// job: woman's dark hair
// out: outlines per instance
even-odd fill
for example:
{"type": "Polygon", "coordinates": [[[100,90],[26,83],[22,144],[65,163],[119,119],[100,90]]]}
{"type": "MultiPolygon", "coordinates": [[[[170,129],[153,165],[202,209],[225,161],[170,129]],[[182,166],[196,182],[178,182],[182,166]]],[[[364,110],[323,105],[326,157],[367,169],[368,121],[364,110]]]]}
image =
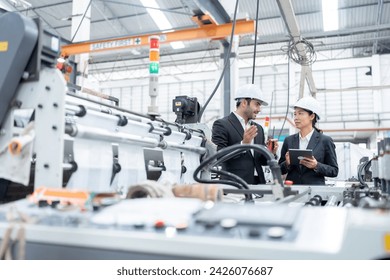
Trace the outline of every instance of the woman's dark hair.
{"type": "Polygon", "coordinates": [[[317,132],[322,133],[323,133],[323,131],[319,129],[315,126],[319,118],[317,114],[312,111],[305,109],[301,108],[305,111],[309,113],[309,115],[315,114],[315,118],[312,121],[312,126],[317,132]]]}

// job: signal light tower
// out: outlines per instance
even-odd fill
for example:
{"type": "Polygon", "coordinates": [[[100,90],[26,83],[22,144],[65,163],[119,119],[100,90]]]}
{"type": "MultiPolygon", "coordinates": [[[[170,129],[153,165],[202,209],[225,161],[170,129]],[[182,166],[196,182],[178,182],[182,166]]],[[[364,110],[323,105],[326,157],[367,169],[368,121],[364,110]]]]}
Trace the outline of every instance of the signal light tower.
{"type": "Polygon", "coordinates": [[[149,44],[150,48],[149,55],[149,72],[150,76],[149,83],[149,95],[151,99],[151,103],[148,107],[148,114],[152,116],[159,116],[157,103],[158,89],[159,62],[160,57],[159,40],[160,40],[159,36],[150,36],[149,39],[149,44]]]}

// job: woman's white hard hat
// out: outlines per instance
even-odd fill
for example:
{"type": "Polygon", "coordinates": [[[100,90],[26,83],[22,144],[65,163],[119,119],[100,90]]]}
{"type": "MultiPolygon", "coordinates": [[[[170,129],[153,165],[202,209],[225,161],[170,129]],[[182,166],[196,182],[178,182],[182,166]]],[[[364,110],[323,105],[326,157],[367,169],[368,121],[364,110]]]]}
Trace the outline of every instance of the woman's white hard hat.
{"type": "Polygon", "coordinates": [[[296,108],[296,107],[304,109],[312,112],[316,114],[319,120],[322,113],[322,111],[320,103],[316,99],[311,96],[307,96],[300,99],[296,102],[292,108],[296,108]]]}
{"type": "Polygon", "coordinates": [[[266,106],[268,105],[268,102],[264,101],[263,96],[263,94],[259,86],[257,86],[253,84],[247,84],[238,88],[237,92],[236,90],[235,100],[247,98],[259,100],[261,103],[261,105],[266,106]]]}

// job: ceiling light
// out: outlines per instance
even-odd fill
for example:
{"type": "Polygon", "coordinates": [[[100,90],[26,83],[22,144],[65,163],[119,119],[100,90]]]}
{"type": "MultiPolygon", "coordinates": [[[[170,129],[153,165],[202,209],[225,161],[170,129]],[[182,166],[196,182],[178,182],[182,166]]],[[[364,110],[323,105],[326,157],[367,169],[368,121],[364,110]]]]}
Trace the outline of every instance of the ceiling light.
{"type": "Polygon", "coordinates": [[[183,42],[182,41],[178,41],[176,42],[171,42],[170,44],[173,49],[180,49],[185,48],[185,46],[183,42]]]}
{"type": "Polygon", "coordinates": [[[338,10],[338,0],[322,0],[322,6],[323,26],[323,30],[326,31],[337,30],[339,29],[338,10]]]}
{"type": "MultiPolygon", "coordinates": [[[[164,32],[170,32],[174,31],[172,28],[172,26],[163,12],[161,11],[159,6],[155,0],[140,0],[143,6],[144,6],[151,17],[160,30],[164,32]]],[[[185,47],[183,43],[179,41],[180,42],[174,42],[170,43],[171,47],[174,49],[180,49],[185,47]]]]}
{"type": "Polygon", "coordinates": [[[141,53],[136,49],[131,49],[130,52],[134,55],[140,55],[141,53]]]}
{"type": "Polygon", "coordinates": [[[140,0],[143,5],[146,9],[149,14],[160,30],[163,30],[172,29],[172,26],[163,12],[161,11],[159,6],[155,0],[140,0]]]}

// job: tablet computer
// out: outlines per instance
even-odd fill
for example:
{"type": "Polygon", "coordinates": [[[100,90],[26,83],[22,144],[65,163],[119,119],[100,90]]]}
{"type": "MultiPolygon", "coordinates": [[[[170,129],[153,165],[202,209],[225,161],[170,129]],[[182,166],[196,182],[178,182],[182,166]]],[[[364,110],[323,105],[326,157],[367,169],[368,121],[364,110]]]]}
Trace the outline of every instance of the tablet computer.
{"type": "Polygon", "coordinates": [[[292,165],[299,165],[299,161],[305,157],[309,157],[310,159],[312,156],[312,150],[310,149],[303,150],[299,149],[289,149],[290,163],[292,165]]]}

